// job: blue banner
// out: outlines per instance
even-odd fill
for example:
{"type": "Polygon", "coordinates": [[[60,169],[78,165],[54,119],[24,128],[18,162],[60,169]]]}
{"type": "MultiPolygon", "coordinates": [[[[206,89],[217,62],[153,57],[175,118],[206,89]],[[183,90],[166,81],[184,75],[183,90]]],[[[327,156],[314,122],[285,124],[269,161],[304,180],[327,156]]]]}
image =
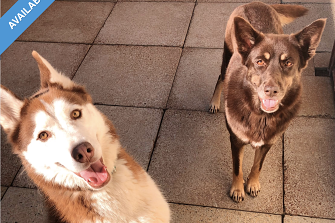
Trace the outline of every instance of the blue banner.
{"type": "Polygon", "coordinates": [[[29,27],[55,0],[18,0],[0,19],[0,55],[28,28],[29,27]]]}

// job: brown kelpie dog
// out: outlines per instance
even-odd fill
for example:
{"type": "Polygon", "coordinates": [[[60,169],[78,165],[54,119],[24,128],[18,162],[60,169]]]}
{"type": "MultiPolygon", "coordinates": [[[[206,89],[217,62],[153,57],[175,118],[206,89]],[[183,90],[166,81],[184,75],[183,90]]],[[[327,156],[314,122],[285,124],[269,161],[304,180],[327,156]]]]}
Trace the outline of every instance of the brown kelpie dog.
{"type": "Polygon", "coordinates": [[[215,113],[219,110],[221,92],[224,88],[226,122],[230,135],[233,163],[233,180],[230,195],[234,201],[239,202],[243,201],[245,195],[242,169],[243,149],[246,144],[251,144],[255,151],[254,163],[247,180],[246,191],[252,196],[257,196],[260,190],[259,176],[265,156],[271,147],[284,132],[292,118],[297,114],[301,101],[301,72],[307,65],[308,60],[312,58],[320,41],[326,21],[326,19],[317,20],[297,33],[288,35],[283,34],[282,26],[305,14],[308,10],[302,6],[292,5],[269,5],[259,2],[253,2],[236,8],[230,17],[227,26],[225,37],[222,70],[217,83],[211,103],[210,112],[215,113]]]}

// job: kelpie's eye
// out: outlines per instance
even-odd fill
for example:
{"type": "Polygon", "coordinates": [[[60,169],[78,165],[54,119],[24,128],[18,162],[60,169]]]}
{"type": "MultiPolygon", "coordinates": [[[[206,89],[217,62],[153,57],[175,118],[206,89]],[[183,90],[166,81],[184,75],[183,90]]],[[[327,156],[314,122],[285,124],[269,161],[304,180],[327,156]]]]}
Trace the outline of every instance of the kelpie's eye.
{"type": "Polygon", "coordinates": [[[290,67],[293,66],[293,63],[287,60],[286,62],[285,60],[285,65],[286,67],[290,67]]]}
{"type": "Polygon", "coordinates": [[[77,109],[76,109],[72,111],[71,114],[71,119],[75,119],[73,120],[80,118],[81,116],[81,111],[77,109]]]}
{"type": "Polygon", "coordinates": [[[46,141],[51,135],[52,134],[46,131],[41,132],[38,136],[38,139],[42,141],[46,141]]]}
{"type": "Polygon", "coordinates": [[[259,61],[258,59],[256,63],[258,64],[256,65],[263,66],[265,65],[265,62],[263,60],[259,59],[259,61]]]}

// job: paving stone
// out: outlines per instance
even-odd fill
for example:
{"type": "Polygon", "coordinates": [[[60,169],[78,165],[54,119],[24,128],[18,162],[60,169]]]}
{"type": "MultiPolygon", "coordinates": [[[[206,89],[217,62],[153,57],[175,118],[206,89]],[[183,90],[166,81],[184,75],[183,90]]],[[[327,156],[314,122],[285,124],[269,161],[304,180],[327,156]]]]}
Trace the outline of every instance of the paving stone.
{"type": "Polygon", "coordinates": [[[282,3],[298,3],[296,2],[303,3],[319,3],[317,4],[324,3],[335,3],[335,0],[282,0],[282,3]]]}
{"type": "Polygon", "coordinates": [[[7,137],[5,133],[1,127],[1,186],[10,186],[14,179],[21,166],[21,162],[18,156],[17,155],[13,154],[11,146],[7,141],[7,137]]]}
{"type": "Polygon", "coordinates": [[[315,71],[314,58],[312,58],[308,63],[307,67],[303,70],[302,75],[303,76],[315,76],[315,71]]]}
{"type": "Polygon", "coordinates": [[[40,88],[40,78],[38,66],[31,54],[34,49],[42,56],[50,62],[54,68],[66,75],[71,77],[78,68],[89,48],[89,46],[81,44],[71,44],[49,43],[25,42],[14,42],[1,56],[1,84],[7,87],[21,98],[30,96],[40,88]]]}
{"type": "Polygon", "coordinates": [[[321,77],[304,76],[302,79],[303,90],[302,99],[302,104],[301,109],[299,113],[300,116],[318,116],[331,117],[335,117],[335,112],[334,97],[332,89],[331,81],[331,77],[321,77]]]}
{"type": "Polygon", "coordinates": [[[288,215],[284,217],[284,219],[283,223],[334,223],[335,221],[335,220],[324,219],[316,218],[303,217],[297,216],[290,216],[288,215]]]}
{"type": "Polygon", "coordinates": [[[76,81],[86,85],[88,90],[92,95],[95,102],[112,105],[119,105],[162,108],[166,106],[167,101],[181,53],[181,48],[160,47],[124,46],[93,46],[78,71],[74,79],[76,81]]]}
{"type": "Polygon", "coordinates": [[[190,222],[195,223],[200,222],[223,223],[221,222],[240,223],[269,223],[267,222],[276,223],[281,223],[282,221],[280,215],[275,215],[259,213],[256,213],[240,211],[221,209],[205,207],[201,207],[188,205],[170,204],[172,215],[172,223],[183,223],[190,222]]]}
{"type": "MultiPolygon", "coordinates": [[[[166,0],[118,0],[118,2],[167,2],[166,0]]],[[[197,0],[169,0],[168,2],[194,2],[197,0]]]]}
{"type": "Polygon", "coordinates": [[[122,107],[100,106],[96,107],[105,114],[113,123],[120,137],[121,144],[146,171],[150,159],[154,144],[160,124],[163,112],[162,110],[141,108],[122,107]]]}
{"type": "Polygon", "coordinates": [[[214,3],[212,4],[200,3],[195,6],[194,14],[186,41],[186,47],[195,47],[218,48],[223,48],[224,44],[224,40],[226,25],[230,15],[235,8],[242,4],[226,3],[214,3]]]}
{"type": "Polygon", "coordinates": [[[315,67],[322,68],[328,68],[329,66],[330,61],[331,53],[325,52],[327,53],[316,53],[316,55],[314,57],[314,61],[315,67]]]}
{"type": "Polygon", "coordinates": [[[194,3],[189,3],[157,2],[121,2],[116,5],[98,36],[96,41],[97,43],[120,44],[145,45],[181,46],[183,45],[187,32],[194,7],[194,3]]]}
{"type": "MultiPolygon", "coordinates": [[[[117,2],[117,0],[79,0],[82,2],[117,2]]],[[[58,1],[77,1],[78,3],[78,0],[55,0],[58,1]]]]}
{"type": "Polygon", "coordinates": [[[29,177],[26,172],[24,167],[22,166],[19,171],[14,180],[12,185],[15,187],[28,188],[35,189],[37,188],[35,184],[33,182],[29,177]]]}
{"type": "Polygon", "coordinates": [[[3,16],[14,4],[18,1],[16,0],[5,0],[0,2],[1,6],[1,16],[3,16]]]}
{"type": "MultiPolygon", "coordinates": [[[[253,0],[198,0],[198,2],[218,2],[231,3],[235,3],[240,2],[245,4],[251,2],[255,1],[253,0]]],[[[258,0],[261,2],[272,4],[277,4],[281,3],[281,0],[258,0]]]]}
{"type": "MultiPolygon", "coordinates": [[[[253,198],[247,195],[245,201],[239,204],[233,202],[229,196],[229,192],[232,180],[232,162],[229,137],[225,122],[224,114],[220,113],[215,115],[205,112],[178,110],[167,110],[165,114],[159,135],[149,169],[149,173],[161,188],[170,202],[177,203],[182,203],[215,207],[271,213],[283,213],[282,201],[283,195],[282,176],[282,147],[280,141],[271,149],[264,163],[263,170],[260,179],[262,190],[257,198],[253,198]]],[[[244,163],[244,178],[246,179],[252,166],[254,155],[254,151],[249,147],[245,150],[244,163]]]]}
{"type": "MultiPolygon", "coordinates": [[[[214,91],[216,83],[221,71],[222,58],[223,50],[219,49],[207,49],[185,48],[183,51],[172,89],[168,104],[168,108],[185,109],[207,111],[209,108],[210,101],[214,91]]],[[[222,94],[221,107],[220,111],[224,111],[223,92],[222,94]]]]}
{"type": "Polygon", "coordinates": [[[333,171],[335,168],[334,158],[335,160],[335,143],[334,139],[335,131],[335,120],[331,119],[315,118],[296,118],[285,133],[284,147],[285,147],[284,157],[285,161],[285,179],[284,184],[285,190],[284,201],[287,214],[308,216],[324,218],[335,218],[335,193],[334,189],[335,181],[333,171]]]}
{"type": "Polygon", "coordinates": [[[46,210],[44,208],[43,198],[42,197],[37,190],[33,189],[20,188],[10,187],[3,198],[1,202],[1,222],[24,222],[35,223],[48,222],[48,218],[46,210]]]}
{"type": "Polygon", "coordinates": [[[5,187],[1,186],[1,200],[2,198],[6,192],[8,188],[9,187],[5,187]]]}
{"type": "Polygon", "coordinates": [[[331,4],[300,4],[310,10],[309,11],[308,14],[297,19],[291,23],[284,27],[284,33],[290,34],[291,33],[296,33],[303,29],[314,21],[321,18],[328,18],[324,32],[320,43],[316,51],[326,51],[331,52],[334,40],[335,32],[335,17],[334,13],[335,9],[335,5],[331,4]]]}
{"type": "Polygon", "coordinates": [[[76,43],[92,43],[100,30],[111,11],[115,3],[105,2],[77,2],[55,1],[17,40],[36,41],[67,42],[76,43]]]}

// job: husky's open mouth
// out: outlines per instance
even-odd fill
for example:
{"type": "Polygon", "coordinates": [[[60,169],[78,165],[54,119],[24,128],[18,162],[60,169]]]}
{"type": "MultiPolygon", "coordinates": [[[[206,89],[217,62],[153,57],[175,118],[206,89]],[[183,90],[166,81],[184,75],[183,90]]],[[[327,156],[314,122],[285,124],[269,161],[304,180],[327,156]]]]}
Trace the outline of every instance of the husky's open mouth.
{"type": "Polygon", "coordinates": [[[103,163],[102,157],[94,163],[92,164],[86,169],[76,174],[84,179],[92,188],[97,189],[101,188],[105,185],[110,181],[110,174],[107,169],[107,168],[103,163]]]}
{"type": "Polygon", "coordinates": [[[269,99],[261,99],[260,97],[261,104],[261,108],[263,111],[268,113],[272,113],[278,110],[279,108],[280,102],[279,100],[269,99]]]}

